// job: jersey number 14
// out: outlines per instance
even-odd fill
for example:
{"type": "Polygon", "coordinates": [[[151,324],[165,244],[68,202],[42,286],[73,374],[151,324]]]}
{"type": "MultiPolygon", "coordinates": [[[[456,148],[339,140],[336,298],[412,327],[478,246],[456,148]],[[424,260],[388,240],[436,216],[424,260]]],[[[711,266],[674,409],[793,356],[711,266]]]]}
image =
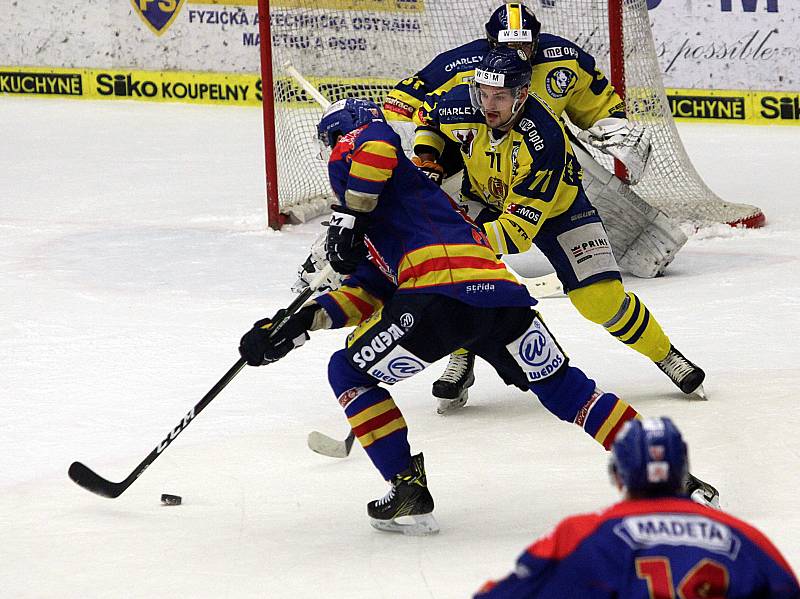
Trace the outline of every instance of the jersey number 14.
{"type": "Polygon", "coordinates": [[[726,567],[711,559],[704,559],[700,561],[687,573],[676,587],[673,582],[670,561],[665,557],[643,557],[636,560],[636,575],[647,582],[650,599],[726,599],[730,580],[729,573],[726,567]]]}

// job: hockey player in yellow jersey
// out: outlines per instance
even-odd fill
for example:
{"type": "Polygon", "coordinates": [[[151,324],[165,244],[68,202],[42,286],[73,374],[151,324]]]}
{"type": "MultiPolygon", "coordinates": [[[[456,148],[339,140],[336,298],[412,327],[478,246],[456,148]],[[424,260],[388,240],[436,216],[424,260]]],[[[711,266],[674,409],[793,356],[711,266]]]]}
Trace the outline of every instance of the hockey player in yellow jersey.
{"type": "MultiPolygon", "coordinates": [[[[428,94],[444,92],[459,84],[471,81],[475,67],[490,49],[501,44],[524,50],[532,65],[531,90],[545,100],[558,116],[565,115],[579,132],[573,138],[573,149],[584,170],[584,190],[604,219],[613,251],[621,269],[638,277],[651,278],[663,274],[687,239],[678,225],[659,209],[637,195],[632,187],[644,174],[651,152],[651,131],[639,122],[627,119],[626,104],[604,74],[599,70],[593,57],[568,39],[541,31],[541,25],[532,11],[522,3],[512,2],[500,5],[485,24],[486,36],[441,53],[417,73],[399,82],[385,99],[383,109],[390,123],[403,139],[404,147],[410,152],[413,145],[414,115],[428,94]],[[615,165],[626,180],[622,180],[601,165],[584,144],[617,159],[615,165]]],[[[447,179],[446,190],[455,194],[459,184],[457,174],[463,166],[458,148],[447,146],[436,163],[417,163],[437,183],[447,179]]]]}
{"type": "MultiPolygon", "coordinates": [[[[582,130],[581,137],[595,147],[620,159],[626,165],[631,182],[639,181],[644,171],[650,154],[650,132],[645,128],[626,119],[625,104],[603,73],[596,67],[594,58],[572,42],[557,35],[540,32],[541,25],[532,11],[523,4],[513,2],[502,5],[494,11],[485,26],[486,38],[474,40],[438,55],[420,71],[398,83],[385,98],[383,109],[389,123],[402,131],[413,127],[414,116],[428,94],[445,92],[457,85],[471,81],[477,64],[495,46],[506,45],[523,50],[532,63],[531,90],[545,100],[557,115],[566,114],[572,123],[582,130]]],[[[447,153],[439,164],[446,169],[443,175],[453,174],[460,166],[457,154],[447,153]]]]}
{"type": "MultiPolygon", "coordinates": [[[[626,291],[600,215],[586,196],[581,181],[582,170],[561,122],[548,104],[530,90],[531,66],[524,51],[501,45],[487,53],[476,68],[473,82],[428,96],[416,115],[421,124],[417,129],[413,148],[421,163],[435,163],[448,144],[457,144],[466,167],[461,195],[482,209],[469,214],[482,226],[497,255],[524,253],[534,245],[549,259],[575,308],[587,319],[601,325],[618,340],[651,359],[687,395],[700,389],[705,373],[674,348],[653,315],[635,294],[626,291]]],[[[443,398],[440,409],[463,404],[467,395],[461,392],[457,397],[443,398]]],[[[472,357],[467,355],[467,375],[459,381],[464,392],[472,380],[472,357]]]]}

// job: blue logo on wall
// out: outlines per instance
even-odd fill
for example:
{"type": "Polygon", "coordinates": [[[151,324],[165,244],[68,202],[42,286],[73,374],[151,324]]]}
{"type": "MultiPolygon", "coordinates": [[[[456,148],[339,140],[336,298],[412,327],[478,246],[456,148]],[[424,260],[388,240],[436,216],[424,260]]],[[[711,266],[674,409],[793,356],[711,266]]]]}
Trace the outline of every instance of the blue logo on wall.
{"type": "MultiPolygon", "coordinates": [[[[754,12],[758,9],[759,5],[764,4],[764,0],[736,0],[736,3],[741,3],[742,12],[754,12]]],[[[773,13],[779,13],[778,0],[766,0],[766,12],[773,13]]],[[[733,8],[734,0],[721,0],[721,12],[732,12],[733,8]]]]}
{"type": "Polygon", "coordinates": [[[651,10],[657,7],[662,1],[663,0],[647,0],[647,6],[649,10],[651,10]]]}
{"type": "Polygon", "coordinates": [[[154,33],[159,36],[165,32],[169,27],[177,16],[185,0],[131,0],[134,10],[154,33]]]}

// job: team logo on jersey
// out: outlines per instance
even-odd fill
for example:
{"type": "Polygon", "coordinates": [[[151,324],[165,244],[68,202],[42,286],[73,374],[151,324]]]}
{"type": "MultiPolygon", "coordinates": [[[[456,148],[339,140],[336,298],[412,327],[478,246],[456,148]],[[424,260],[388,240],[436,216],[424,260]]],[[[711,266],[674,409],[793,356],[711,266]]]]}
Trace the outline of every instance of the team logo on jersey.
{"type": "Polygon", "coordinates": [[[566,361],[566,357],[552,338],[549,332],[537,316],[533,321],[529,329],[517,340],[506,346],[525,372],[529,381],[537,381],[542,380],[557,372],[566,361]]]}
{"type": "Polygon", "coordinates": [[[423,363],[416,359],[410,356],[401,356],[391,360],[388,364],[388,370],[390,375],[400,379],[408,378],[422,371],[426,367],[423,363]]]}
{"type": "Polygon", "coordinates": [[[477,129],[472,128],[470,129],[455,129],[451,132],[459,141],[461,145],[461,152],[471,158],[473,148],[473,144],[477,134],[477,129]]]}
{"type": "Polygon", "coordinates": [[[149,28],[157,35],[162,35],[170,26],[177,16],[185,0],[131,0],[134,10],[142,19],[149,28]]]}
{"type": "Polygon", "coordinates": [[[571,70],[565,67],[559,67],[551,71],[547,76],[545,85],[548,93],[554,98],[564,98],[573,88],[577,81],[577,75],[571,70]]]}
{"type": "Polygon", "coordinates": [[[489,193],[494,197],[498,199],[505,199],[508,191],[508,187],[505,182],[495,177],[491,177],[488,181],[487,186],[489,193]]]}
{"type": "Polygon", "coordinates": [[[412,314],[407,312],[402,314],[399,320],[402,327],[408,330],[413,327],[414,323],[414,318],[412,314]]]}

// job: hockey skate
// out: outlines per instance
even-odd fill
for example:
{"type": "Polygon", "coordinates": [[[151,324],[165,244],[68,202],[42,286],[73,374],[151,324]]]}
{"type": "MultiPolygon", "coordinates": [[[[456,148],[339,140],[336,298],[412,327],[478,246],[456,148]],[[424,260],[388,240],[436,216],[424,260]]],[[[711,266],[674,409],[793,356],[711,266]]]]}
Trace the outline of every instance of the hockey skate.
{"type": "Polygon", "coordinates": [[[411,466],[398,474],[390,480],[391,487],[388,493],[382,498],[368,503],[367,508],[372,526],[379,530],[400,533],[413,536],[423,536],[439,533],[439,526],[432,514],[434,507],[434,501],[427,487],[423,456],[421,453],[412,457],[411,466]]]}
{"type": "Polygon", "coordinates": [[[697,503],[711,507],[716,509],[720,509],[719,497],[719,493],[717,489],[711,485],[697,478],[690,473],[687,473],[687,477],[685,483],[685,491],[690,498],[697,503]]]}
{"type": "Polygon", "coordinates": [[[449,411],[463,407],[466,403],[468,398],[468,388],[474,384],[474,363],[475,359],[474,354],[466,350],[458,350],[450,355],[450,359],[446,369],[439,379],[434,382],[432,388],[432,394],[439,399],[437,410],[437,414],[444,414],[449,411]]]}
{"type": "Polygon", "coordinates": [[[705,393],[702,386],[705,376],[705,372],[700,368],[686,358],[675,348],[671,344],[669,352],[665,358],[655,364],[681,389],[684,394],[697,394],[700,398],[705,399],[705,393]]]}

